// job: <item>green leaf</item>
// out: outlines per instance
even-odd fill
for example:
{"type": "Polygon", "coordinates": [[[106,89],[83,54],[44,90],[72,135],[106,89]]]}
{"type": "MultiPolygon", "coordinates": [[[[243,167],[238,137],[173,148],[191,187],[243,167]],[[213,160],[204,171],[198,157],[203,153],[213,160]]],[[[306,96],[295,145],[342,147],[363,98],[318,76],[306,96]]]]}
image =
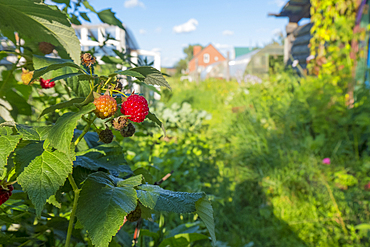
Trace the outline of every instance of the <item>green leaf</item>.
{"type": "Polygon", "coordinates": [[[45,150],[41,155],[36,157],[23,171],[18,178],[19,183],[28,195],[35,206],[37,215],[40,216],[42,209],[48,198],[56,193],[59,187],[63,185],[69,173],[72,173],[72,161],[70,155],[57,151],[52,152],[45,150]]]}
{"type": "Polygon", "coordinates": [[[115,71],[116,75],[117,74],[128,76],[139,78],[145,78],[145,76],[140,73],[135,71],[125,70],[123,71],[115,71]]]}
{"type": "Polygon", "coordinates": [[[117,186],[122,187],[131,187],[140,186],[138,185],[142,184],[143,176],[140,174],[141,175],[133,176],[124,180],[119,181],[117,184],[117,186]]]}
{"type": "Polygon", "coordinates": [[[80,43],[72,27],[65,14],[56,8],[54,9],[45,4],[38,4],[33,1],[15,0],[10,1],[6,0],[0,0],[0,31],[18,32],[22,38],[26,38],[38,42],[48,42],[56,46],[60,46],[64,48],[76,64],[80,64],[80,43]],[[16,21],[13,20],[16,16],[16,21]]]}
{"type": "Polygon", "coordinates": [[[144,179],[145,182],[151,184],[153,183],[153,177],[147,169],[140,167],[133,171],[133,174],[136,175],[142,175],[144,179]]]}
{"type": "Polygon", "coordinates": [[[189,246],[189,244],[198,240],[206,239],[209,237],[199,233],[181,233],[183,234],[178,234],[172,237],[164,239],[159,245],[158,247],[174,246],[179,247],[185,247],[189,246]]]}
{"type": "Polygon", "coordinates": [[[140,66],[142,67],[137,67],[129,69],[128,71],[134,71],[139,73],[145,77],[144,82],[145,83],[151,85],[155,85],[164,86],[170,89],[171,91],[171,87],[170,86],[163,76],[161,72],[154,68],[150,66],[140,66]]]}
{"type": "Polygon", "coordinates": [[[22,136],[23,135],[12,135],[13,132],[11,127],[0,127],[0,176],[3,174],[5,166],[6,166],[8,157],[10,153],[14,151],[18,143],[22,136]]]}
{"type": "Polygon", "coordinates": [[[125,62],[119,58],[114,57],[112,56],[108,56],[104,55],[101,59],[104,63],[109,64],[121,64],[125,62]]]}
{"type": "Polygon", "coordinates": [[[213,215],[213,209],[210,201],[206,198],[201,198],[200,200],[196,202],[195,207],[196,207],[196,211],[200,218],[202,219],[206,226],[211,236],[212,242],[215,247],[216,242],[215,227],[213,215]]]}
{"type": "Polygon", "coordinates": [[[158,119],[156,115],[150,112],[149,112],[147,116],[145,117],[147,118],[158,125],[163,131],[164,132],[164,136],[166,136],[166,131],[163,123],[158,119]]]}
{"type": "Polygon", "coordinates": [[[91,170],[96,171],[103,168],[113,173],[127,173],[131,174],[132,172],[130,168],[127,164],[123,154],[122,147],[118,144],[112,143],[110,144],[105,144],[97,146],[96,148],[100,152],[89,152],[82,156],[77,156],[75,163],[75,165],[90,169],[91,170]]]}
{"type": "Polygon", "coordinates": [[[85,20],[89,22],[91,22],[90,18],[88,17],[86,12],[80,12],[80,16],[85,20]]]}
{"type": "MultiPolygon", "coordinates": [[[[38,78],[51,71],[60,69],[66,67],[70,67],[78,69],[79,71],[83,73],[85,71],[76,64],[71,62],[64,62],[66,63],[62,63],[52,64],[48,66],[38,69],[34,71],[33,78],[30,80],[34,80],[38,78]]],[[[66,75],[62,75],[61,78],[62,79],[67,78],[66,75]]],[[[74,76],[82,73],[74,73],[72,74],[76,74],[72,76],[74,76]]],[[[70,75],[69,77],[71,77],[70,75]]]]}
{"type": "Polygon", "coordinates": [[[103,247],[108,246],[112,238],[117,232],[123,223],[125,216],[136,208],[137,200],[136,191],[131,187],[116,187],[113,182],[111,177],[105,173],[101,172],[96,172],[89,176],[85,182],[81,190],[76,213],[78,220],[84,227],[87,230],[92,242],[96,246],[103,247]]]}
{"type": "Polygon", "coordinates": [[[31,162],[33,160],[37,157],[41,155],[42,155],[43,151],[44,151],[43,146],[43,142],[39,141],[21,141],[21,142],[18,146],[18,147],[15,151],[14,164],[15,162],[15,168],[17,176],[23,172],[24,168],[28,166],[31,162]]]}
{"type": "Polygon", "coordinates": [[[365,229],[366,230],[370,230],[370,224],[362,223],[364,224],[360,224],[356,226],[355,225],[355,229],[364,230],[365,229]]]}
{"type": "Polygon", "coordinates": [[[40,119],[43,115],[55,112],[55,110],[73,106],[73,104],[78,103],[80,103],[84,101],[86,99],[82,98],[74,98],[74,99],[54,105],[51,106],[44,109],[40,115],[39,117],[40,119]]]}
{"type": "Polygon", "coordinates": [[[77,122],[81,117],[81,116],[90,112],[95,109],[95,104],[91,103],[83,107],[82,107],[80,111],[75,113],[71,112],[66,113],[59,118],[55,124],[50,130],[46,139],[50,141],[50,145],[60,151],[65,153],[69,152],[70,147],[73,136],[74,130],[77,124],[77,122]]]}
{"type": "Polygon", "coordinates": [[[94,8],[90,5],[88,1],[84,0],[86,1],[83,1],[83,5],[84,5],[86,9],[88,9],[93,12],[96,13],[97,13],[94,8]]]}
{"type": "Polygon", "coordinates": [[[154,185],[141,185],[137,191],[138,197],[140,201],[143,205],[147,207],[158,211],[162,211],[180,213],[190,213],[196,211],[195,204],[199,199],[205,197],[205,193],[198,193],[176,192],[162,189],[161,187],[154,185]]]}
{"type": "Polygon", "coordinates": [[[116,17],[114,11],[113,13],[111,9],[106,9],[97,13],[98,16],[102,22],[107,24],[117,26],[122,29],[125,30],[125,29],[122,24],[122,22],[118,19],[116,17]]]}
{"type": "MultiPolygon", "coordinates": [[[[87,97],[91,90],[89,82],[87,80],[83,80],[83,75],[79,75],[78,77],[74,76],[65,78],[67,84],[72,90],[75,94],[81,97],[87,97]]],[[[72,63],[72,60],[62,59],[50,58],[34,55],[33,59],[34,69],[40,69],[46,67],[53,64],[57,64],[72,63]]],[[[49,79],[54,78],[61,76],[77,73],[82,74],[77,71],[82,71],[74,67],[63,67],[56,70],[53,70],[45,74],[44,75],[45,79],[49,79]]],[[[85,75],[88,76],[90,75],[85,75]]]]}
{"type": "Polygon", "coordinates": [[[65,74],[51,79],[51,81],[57,81],[59,80],[66,79],[77,76],[79,80],[88,80],[93,79],[93,77],[89,75],[81,73],[72,73],[68,74],[65,74]]]}

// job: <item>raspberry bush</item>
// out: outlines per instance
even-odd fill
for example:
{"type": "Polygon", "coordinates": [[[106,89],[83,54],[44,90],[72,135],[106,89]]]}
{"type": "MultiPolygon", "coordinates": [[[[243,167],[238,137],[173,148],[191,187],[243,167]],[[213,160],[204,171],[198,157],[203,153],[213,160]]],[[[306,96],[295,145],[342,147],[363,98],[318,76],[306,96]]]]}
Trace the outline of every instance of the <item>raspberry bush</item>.
{"type": "MultiPolygon", "coordinates": [[[[109,246],[130,245],[131,236],[126,231],[133,232],[134,242],[140,241],[138,229],[159,220],[158,212],[172,212],[181,214],[196,213],[202,219],[210,234],[213,244],[215,240],[212,205],[204,192],[191,193],[166,190],[153,180],[149,170],[144,167],[134,170],[125,162],[125,151],[115,139],[134,136],[135,125],[145,129],[145,121],[152,121],[164,130],[163,124],[154,114],[150,113],[147,100],[142,96],[118,86],[116,82],[122,76],[138,78],[135,82],[170,87],[160,71],[148,66],[135,67],[129,60],[121,60],[129,69],[116,71],[108,75],[94,75],[95,57],[89,53],[81,54],[79,42],[71,23],[78,24],[76,14],[81,2],[72,11],[69,4],[62,10],[32,1],[12,0],[0,0],[0,32],[13,41],[15,31],[24,42],[15,42],[14,51],[0,51],[1,56],[16,56],[18,59],[9,70],[3,71],[0,83],[0,93],[1,105],[11,105],[0,112],[0,224],[4,230],[0,235],[0,246],[109,246]],[[44,57],[49,52],[58,53],[59,58],[44,57]],[[16,78],[21,78],[24,83],[18,83],[16,78]],[[54,88],[51,90],[41,90],[38,81],[43,89],[54,88]],[[128,220],[136,221],[131,226],[128,220]],[[17,15],[17,23],[12,19],[17,15]],[[43,106],[42,112],[37,110],[43,106]]],[[[104,22],[124,28],[110,9],[97,11],[84,0],[83,5],[104,22]]],[[[182,246],[196,240],[209,239],[206,235],[193,232],[176,240],[182,246]]],[[[123,59],[129,57],[119,51],[115,51],[123,59]]]]}

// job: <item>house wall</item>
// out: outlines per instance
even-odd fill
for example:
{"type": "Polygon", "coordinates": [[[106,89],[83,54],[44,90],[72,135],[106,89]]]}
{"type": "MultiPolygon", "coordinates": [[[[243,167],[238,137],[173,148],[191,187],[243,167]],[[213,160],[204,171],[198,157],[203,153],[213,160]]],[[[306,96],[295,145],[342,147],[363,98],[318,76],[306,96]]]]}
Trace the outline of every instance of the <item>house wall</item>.
{"type": "Polygon", "coordinates": [[[195,71],[196,67],[196,61],[197,59],[198,67],[205,67],[216,62],[223,61],[225,61],[226,60],[220,52],[218,52],[216,48],[215,48],[211,45],[209,45],[201,51],[200,52],[200,53],[189,62],[188,65],[189,72],[191,72],[195,71]],[[209,54],[209,62],[205,61],[204,60],[204,54],[209,54]]]}

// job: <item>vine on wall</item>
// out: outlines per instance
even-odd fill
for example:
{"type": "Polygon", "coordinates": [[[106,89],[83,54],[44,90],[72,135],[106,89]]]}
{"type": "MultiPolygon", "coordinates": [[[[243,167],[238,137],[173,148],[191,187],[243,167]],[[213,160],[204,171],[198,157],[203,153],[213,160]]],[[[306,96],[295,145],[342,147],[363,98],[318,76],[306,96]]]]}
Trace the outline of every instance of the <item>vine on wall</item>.
{"type": "MultiPolygon", "coordinates": [[[[321,77],[327,75],[332,75],[332,84],[337,85],[338,81],[351,83],[352,72],[355,65],[356,61],[360,56],[364,56],[364,52],[353,52],[356,47],[353,47],[353,44],[365,39],[366,31],[364,28],[354,31],[355,27],[356,14],[362,1],[360,0],[311,0],[311,20],[313,24],[311,31],[313,37],[310,41],[310,45],[311,55],[316,56],[315,60],[312,60],[309,66],[310,72],[321,77]]],[[[350,85],[346,84],[344,87],[350,85]]]]}

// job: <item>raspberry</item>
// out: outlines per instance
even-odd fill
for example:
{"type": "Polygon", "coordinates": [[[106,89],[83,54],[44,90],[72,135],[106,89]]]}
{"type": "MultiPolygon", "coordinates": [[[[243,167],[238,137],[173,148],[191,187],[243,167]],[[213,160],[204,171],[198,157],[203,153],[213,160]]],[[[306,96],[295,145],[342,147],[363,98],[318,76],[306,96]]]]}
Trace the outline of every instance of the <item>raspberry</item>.
{"type": "Polygon", "coordinates": [[[112,142],[112,141],[114,137],[113,133],[112,132],[109,128],[104,129],[106,130],[101,130],[99,134],[99,138],[102,142],[107,144],[112,142]]]}
{"type": "Polygon", "coordinates": [[[42,88],[46,89],[51,88],[55,86],[55,82],[53,81],[51,81],[51,79],[46,80],[42,78],[40,78],[40,84],[42,88]]]}
{"type": "Polygon", "coordinates": [[[96,116],[102,119],[104,119],[113,116],[114,114],[117,110],[117,104],[116,100],[112,97],[108,95],[103,95],[93,101],[96,107],[95,111],[96,116]]]}
{"type": "Polygon", "coordinates": [[[4,189],[0,187],[0,205],[1,205],[7,201],[12,194],[13,189],[14,189],[13,185],[9,185],[8,184],[7,189],[4,189]]]}
{"type": "Polygon", "coordinates": [[[47,55],[45,54],[49,54],[54,51],[55,46],[50,43],[46,42],[40,42],[38,45],[39,50],[44,54],[47,55]]]}
{"type": "Polygon", "coordinates": [[[129,119],[134,122],[138,123],[143,122],[146,116],[149,112],[148,104],[146,99],[143,96],[135,95],[136,94],[129,96],[126,101],[122,103],[121,113],[125,115],[130,115],[129,119]]]}
{"type": "Polygon", "coordinates": [[[85,53],[81,55],[82,64],[88,67],[89,67],[94,64],[96,63],[96,58],[94,57],[89,53],[85,53]]]}
{"type": "Polygon", "coordinates": [[[129,137],[133,136],[135,132],[135,128],[133,124],[131,123],[129,123],[128,126],[120,130],[121,135],[124,137],[129,137]]]}
{"type": "Polygon", "coordinates": [[[117,130],[120,130],[127,126],[128,122],[128,119],[126,117],[120,116],[120,117],[113,119],[112,122],[113,127],[117,130]]]}
{"type": "Polygon", "coordinates": [[[141,209],[139,205],[139,203],[136,208],[134,209],[136,210],[134,210],[128,214],[126,218],[127,218],[128,221],[133,222],[134,222],[140,219],[141,217],[141,209]]]}

